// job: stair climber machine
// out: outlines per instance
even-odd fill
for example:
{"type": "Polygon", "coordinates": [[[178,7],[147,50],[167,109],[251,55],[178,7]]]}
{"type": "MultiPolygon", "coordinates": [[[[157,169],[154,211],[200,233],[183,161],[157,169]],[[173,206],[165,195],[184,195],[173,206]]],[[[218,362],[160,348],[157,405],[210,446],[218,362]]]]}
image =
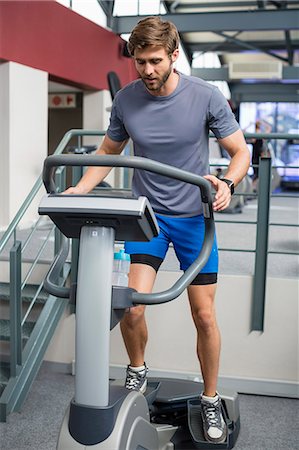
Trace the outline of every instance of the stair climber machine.
{"type": "Polygon", "coordinates": [[[209,182],[200,176],[144,158],[124,156],[51,155],[44,162],[43,179],[48,195],[42,198],[39,208],[39,214],[48,215],[64,235],[62,246],[45,280],[45,290],[58,297],[69,297],[71,292],[76,292],[76,343],[75,394],[63,420],[57,446],[57,450],[71,450],[92,448],[96,450],[151,450],[232,449],[238,437],[240,425],[238,397],[236,393],[221,391],[223,410],[228,432],[225,442],[217,444],[206,442],[203,435],[199,394],[203,386],[199,382],[183,380],[149,378],[146,394],[134,391],[129,391],[118,382],[109,380],[109,332],[120,320],[127,309],[137,304],[152,305],[164,303],[177,298],[190,283],[208,259],[212,246],[214,234],[214,226],[211,191],[209,182]],[[114,240],[147,241],[158,234],[158,226],[150,204],[145,197],[135,198],[120,191],[121,195],[112,190],[108,196],[103,189],[101,194],[73,195],[58,194],[53,177],[57,166],[91,166],[128,167],[146,170],[196,185],[200,188],[205,220],[205,237],[202,249],[197,259],[170,289],[159,293],[141,294],[130,288],[112,286],[114,240]],[[58,286],[59,276],[68,254],[68,238],[80,238],[77,285],[70,288],[58,286]]]}

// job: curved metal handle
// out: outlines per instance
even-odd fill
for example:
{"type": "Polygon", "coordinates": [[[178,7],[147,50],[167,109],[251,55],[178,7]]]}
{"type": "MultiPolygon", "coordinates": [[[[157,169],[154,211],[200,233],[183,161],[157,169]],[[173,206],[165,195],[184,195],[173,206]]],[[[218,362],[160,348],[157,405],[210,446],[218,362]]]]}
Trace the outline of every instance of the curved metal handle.
{"type": "Polygon", "coordinates": [[[139,157],[116,155],[98,155],[94,156],[84,155],[51,155],[45,159],[43,171],[43,181],[48,193],[56,193],[57,188],[55,184],[54,177],[55,167],[62,166],[90,166],[127,167],[141,169],[149,171],[200,186],[201,194],[203,202],[208,203],[211,197],[210,183],[204,178],[181,169],[171,166],[143,157],[139,157]]]}
{"type": "Polygon", "coordinates": [[[44,289],[49,293],[57,297],[62,298],[70,298],[70,288],[60,286],[56,284],[68,256],[70,244],[69,246],[69,239],[62,235],[61,242],[61,246],[60,250],[52,264],[48,272],[44,281],[44,289]]]}
{"type": "Polygon", "coordinates": [[[126,167],[142,169],[183,181],[196,185],[200,188],[205,224],[205,230],[203,246],[198,257],[170,289],[159,293],[146,294],[134,292],[131,294],[133,304],[158,304],[167,302],[177,298],[192,281],[208,260],[213,244],[215,229],[213,217],[212,198],[210,183],[204,178],[181,169],[142,157],[137,157],[117,155],[98,155],[94,156],[80,155],[75,156],[69,155],[51,155],[44,161],[43,179],[47,192],[56,193],[56,186],[54,180],[54,168],[62,165],[69,166],[97,166],[120,167],[126,167]]]}
{"type": "Polygon", "coordinates": [[[137,305],[140,304],[149,305],[165,303],[175,299],[183,292],[194,279],[206,263],[210,255],[212,249],[215,231],[214,222],[210,220],[205,222],[205,230],[203,246],[197,258],[171,288],[165,291],[154,293],[146,294],[135,292],[131,293],[133,304],[137,305]]]}

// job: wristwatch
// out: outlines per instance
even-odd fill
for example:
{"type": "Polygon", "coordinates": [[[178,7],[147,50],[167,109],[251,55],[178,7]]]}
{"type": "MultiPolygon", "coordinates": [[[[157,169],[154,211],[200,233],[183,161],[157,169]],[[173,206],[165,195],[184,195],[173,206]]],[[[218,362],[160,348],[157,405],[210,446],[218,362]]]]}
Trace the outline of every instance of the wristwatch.
{"type": "Polygon", "coordinates": [[[221,178],[221,181],[225,182],[228,186],[230,188],[231,194],[232,196],[234,193],[234,182],[232,180],[224,178],[221,178]]]}

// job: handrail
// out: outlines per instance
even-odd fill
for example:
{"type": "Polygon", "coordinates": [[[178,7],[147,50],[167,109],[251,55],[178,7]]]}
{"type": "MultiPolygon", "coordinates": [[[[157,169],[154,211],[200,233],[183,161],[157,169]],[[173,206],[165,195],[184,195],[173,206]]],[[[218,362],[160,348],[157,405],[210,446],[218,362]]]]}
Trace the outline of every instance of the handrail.
{"type": "MultiPolygon", "coordinates": [[[[197,258],[171,288],[162,292],[157,293],[145,294],[136,292],[132,293],[132,300],[134,304],[146,304],[150,305],[163,303],[176,299],[192,281],[207,261],[211,251],[213,243],[215,230],[213,217],[212,196],[210,183],[204,178],[181,169],[146,158],[142,157],[138,157],[107,155],[88,156],[84,155],[73,156],[73,155],[52,156],[47,157],[44,163],[43,175],[43,179],[47,192],[52,193],[56,193],[56,187],[53,175],[56,167],[61,165],[70,166],[91,166],[126,167],[136,168],[148,171],[193,184],[200,188],[205,226],[204,239],[203,245],[197,258]]],[[[59,263],[55,262],[52,266],[53,273],[57,273],[56,265],[59,263]]],[[[59,297],[59,290],[57,286],[57,292],[59,297]]]]}
{"type": "MultiPolygon", "coordinates": [[[[42,177],[39,176],[32,189],[21,206],[7,229],[0,240],[0,253],[2,252],[11,236],[16,233],[16,228],[34,198],[38,192],[42,185],[42,177]]],[[[104,136],[106,132],[97,130],[90,130],[74,129],[67,132],[63,137],[53,155],[60,155],[66,148],[71,138],[78,136],[79,146],[82,136],[104,136]]],[[[245,139],[249,139],[258,137],[269,140],[274,139],[280,139],[299,140],[299,134],[297,133],[244,133],[245,139]]],[[[297,168],[297,166],[286,166],[292,168],[297,168]]],[[[214,135],[210,133],[210,137],[214,137],[214,135]]],[[[278,165],[277,167],[287,167],[278,165]]],[[[276,225],[272,223],[268,225],[276,225]]],[[[220,250],[226,250],[225,248],[220,250]]]]}
{"type": "MultiPolygon", "coordinates": [[[[32,201],[37,194],[42,185],[42,175],[40,175],[35,183],[33,187],[27,196],[5,232],[0,240],[0,253],[1,253],[12,235],[15,229],[21,220],[32,201]]],[[[86,131],[74,129],[67,132],[63,137],[53,155],[58,155],[62,153],[71,139],[76,136],[105,136],[105,131],[88,130],[86,131]]]]}
{"type": "Polygon", "coordinates": [[[0,242],[0,253],[2,252],[7,243],[23,216],[26,211],[30,205],[33,199],[39,190],[42,185],[42,179],[40,175],[39,177],[34,185],[32,189],[24,201],[14,218],[11,222],[1,239],[0,242]]]}
{"type": "Polygon", "coordinates": [[[299,139],[299,134],[297,133],[281,133],[277,132],[269,133],[251,133],[245,132],[247,133],[243,133],[245,138],[256,138],[256,137],[269,140],[274,139],[279,140],[277,139],[297,140],[299,139]]]}
{"type": "MultiPolygon", "coordinates": [[[[34,352],[34,361],[41,359],[47,344],[55,328],[57,321],[67,302],[60,302],[61,307],[57,308],[53,299],[47,299],[37,319],[32,336],[24,348],[23,329],[43,288],[43,281],[37,288],[34,293],[30,288],[29,292],[34,296],[30,300],[28,308],[23,308],[23,292],[31,275],[36,268],[39,259],[48,242],[48,236],[43,243],[22,282],[22,264],[24,251],[38,228],[38,220],[31,229],[23,244],[17,237],[18,226],[23,217],[42,187],[42,176],[40,175],[35,182],[31,190],[0,239],[0,255],[6,250],[12,237],[12,244],[9,257],[10,264],[9,277],[9,283],[10,289],[9,293],[10,345],[11,350],[9,364],[10,375],[13,379],[6,386],[1,396],[1,409],[0,420],[6,420],[7,415],[15,406],[17,402],[22,402],[29,388],[29,384],[24,382],[25,376],[27,381],[35,376],[36,368],[36,363],[32,364],[31,356],[34,352]],[[50,313],[54,313],[53,317],[49,320],[50,313]],[[41,333],[40,326],[45,326],[41,333]]],[[[81,147],[81,135],[87,133],[80,130],[71,130],[64,135],[54,154],[61,154],[66,148],[68,143],[74,136],[78,136],[78,142],[81,147]]],[[[61,283],[64,284],[69,272],[69,267],[63,266],[68,268],[61,275],[61,283]]],[[[88,131],[89,135],[103,136],[106,132],[100,131],[88,131]]],[[[54,246],[59,239],[55,238],[54,246]]],[[[57,180],[61,189],[61,181],[57,180]]]]}
{"type": "Polygon", "coordinates": [[[49,271],[45,278],[43,288],[49,293],[55,296],[63,298],[69,298],[70,294],[70,288],[62,286],[55,284],[59,277],[68,256],[70,246],[69,241],[62,233],[61,240],[61,246],[60,250],[51,266],[49,271]]]}
{"type": "MultiPolygon", "coordinates": [[[[2,252],[8,241],[14,232],[17,226],[34,198],[38,192],[42,185],[42,176],[40,175],[34,185],[32,189],[26,198],[0,240],[0,253],[2,252]]],[[[63,137],[53,155],[58,155],[62,153],[71,139],[76,136],[78,137],[85,136],[104,136],[106,132],[104,131],[92,130],[72,129],[67,132],[63,137]]],[[[265,139],[286,139],[299,140],[299,133],[293,133],[292,134],[286,133],[244,133],[245,140],[247,139],[259,137],[265,139]]],[[[210,138],[214,136],[213,134],[210,134],[210,138]]]]}
{"type": "MultiPolygon", "coordinates": [[[[94,156],[80,155],[75,156],[71,155],[63,155],[58,157],[53,155],[45,159],[44,164],[43,177],[43,181],[48,193],[56,193],[56,186],[53,175],[56,167],[60,165],[71,166],[81,166],[85,165],[94,166],[103,166],[107,167],[111,166],[118,167],[126,167],[142,169],[190,183],[200,187],[202,200],[205,203],[212,202],[210,183],[204,178],[181,169],[146,158],[142,157],[136,157],[116,155],[98,155],[94,156]]],[[[208,217],[214,216],[211,207],[208,217]]]]}
{"type": "MultiPolygon", "coordinates": [[[[4,234],[0,240],[0,253],[2,252],[7,243],[32,201],[42,185],[42,179],[41,174],[37,180],[32,189],[26,198],[13,219],[4,234]]],[[[104,131],[92,130],[72,129],[67,132],[63,137],[58,146],[56,150],[53,154],[58,155],[62,153],[65,149],[72,137],[89,136],[104,136],[106,132],[104,131]]],[[[293,133],[292,134],[286,133],[244,133],[245,139],[247,139],[259,137],[265,139],[286,139],[299,140],[299,134],[293,133]]],[[[214,137],[213,133],[209,137],[214,137]]]]}

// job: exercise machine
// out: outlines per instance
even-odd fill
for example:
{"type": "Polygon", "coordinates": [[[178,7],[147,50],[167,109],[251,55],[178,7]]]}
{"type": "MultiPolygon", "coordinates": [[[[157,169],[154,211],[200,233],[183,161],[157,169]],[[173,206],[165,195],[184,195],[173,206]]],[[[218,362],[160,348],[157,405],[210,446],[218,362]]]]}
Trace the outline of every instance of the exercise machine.
{"type": "Polygon", "coordinates": [[[182,380],[149,378],[146,394],[129,391],[118,382],[109,380],[109,332],[121,319],[127,309],[137,304],[156,305],[176,299],[191,282],[207,261],[212,247],[214,235],[214,225],[210,184],[203,178],[185,171],[141,157],[118,156],[52,155],[44,161],[43,179],[48,195],[42,198],[39,208],[39,214],[48,215],[64,235],[61,248],[50,269],[44,284],[46,291],[58,297],[76,296],[76,327],[75,394],[63,420],[57,446],[57,450],[71,450],[92,448],[96,450],[167,450],[232,448],[238,436],[240,424],[238,397],[236,393],[220,391],[223,402],[223,413],[228,431],[225,443],[211,444],[203,438],[199,394],[203,387],[197,382],[182,380]],[[159,234],[158,225],[150,204],[145,196],[137,198],[124,194],[119,195],[113,189],[108,195],[103,191],[86,195],[63,195],[58,193],[54,180],[54,174],[57,166],[112,166],[138,168],[193,184],[199,187],[202,201],[205,224],[205,235],[202,250],[194,262],[172,287],[163,292],[143,294],[126,287],[112,286],[114,240],[146,241],[159,234]],[[77,283],[70,288],[58,285],[59,276],[68,254],[68,238],[80,238],[77,283]]]}

